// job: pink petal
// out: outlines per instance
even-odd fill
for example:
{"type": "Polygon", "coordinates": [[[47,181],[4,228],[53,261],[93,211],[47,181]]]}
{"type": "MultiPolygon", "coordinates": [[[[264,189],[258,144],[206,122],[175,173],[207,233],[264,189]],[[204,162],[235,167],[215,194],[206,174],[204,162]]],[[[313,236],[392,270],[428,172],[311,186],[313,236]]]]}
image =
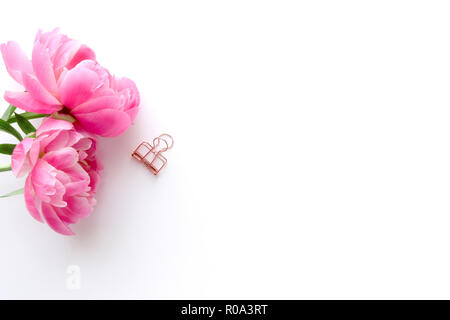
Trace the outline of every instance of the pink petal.
{"type": "Polygon", "coordinates": [[[66,66],[68,62],[72,57],[72,56],[80,46],[79,42],[75,40],[69,39],[67,39],[59,46],[54,55],[53,58],[54,69],[57,70],[62,71],[62,68],[66,66]]]}
{"type": "Polygon", "coordinates": [[[60,105],[56,106],[57,105],[48,105],[41,102],[33,98],[33,97],[30,93],[22,92],[14,92],[6,91],[4,95],[4,99],[11,104],[15,106],[20,109],[30,112],[46,114],[50,114],[59,110],[62,108],[60,105]]]}
{"type": "Polygon", "coordinates": [[[67,183],[65,186],[66,190],[65,196],[73,196],[85,193],[86,192],[90,191],[90,189],[89,184],[90,184],[89,180],[81,180],[79,181],[67,183]]]}
{"type": "Polygon", "coordinates": [[[36,134],[39,136],[45,133],[46,133],[58,130],[58,131],[63,130],[72,130],[73,128],[73,124],[69,122],[64,120],[60,120],[49,117],[44,120],[41,125],[37,130],[36,134]]]}
{"type": "Polygon", "coordinates": [[[83,217],[87,217],[93,210],[93,208],[86,197],[81,197],[73,196],[75,197],[70,197],[67,201],[67,209],[72,213],[82,218],[83,217]]]}
{"type": "Polygon", "coordinates": [[[79,49],[75,54],[73,57],[70,62],[68,62],[66,66],[69,70],[73,68],[79,63],[84,60],[96,60],[96,56],[93,50],[88,47],[85,45],[81,45],[79,49]]]}
{"type": "Polygon", "coordinates": [[[68,69],[64,68],[63,67],[61,72],[57,72],[58,80],[57,79],[57,84],[58,88],[60,88],[62,83],[64,80],[66,75],[69,71],[68,69]]]}
{"type": "Polygon", "coordinates": [[[80,217],[75,216],[66,208],[54,208],[55,211],[60,219],[67,224],[74,224],[78,222],[79,218],[80,217]]]}
{"type": "Polygon", "coordinates": [[[58,131],[55,131],[56,135],[51,134],[51,138],[47,138],[49,139],[53,139],[45,146],[45,152],[55,151],[64,147],[73,146],[73,145],[78,143],[79,140],[83,138],[83,135],[79,133],[72,130],[62,130],[58,131]]]}
{"type": "Polygon", "coordinates": [[[28,138],[21,141],[14,149],[11,159],[11,165],[13,174],[18,178],[23,176],[28,173],[31,169],[31,164],[27,156],[28,153],[33,143],[34,139],[28,138]]]}
{"type": "Polygon", "coordinates": [[[139,107],[136,107],[126,110],[126,112],[130,118],[133,123],[138,113],[139,109],[139,107]]]}
{"type": "Polygon", "coordinates": [[[100,181],[100,174],[98,172],[92,171],[90,173],[90,182],[91,192],[94,193],[97,191],[97,188],[100,181]]]}
{"type": "Polygon", "coordinates": [[[66,190],[64,185],[58,178],[59,175],[57,173],[57,178],[55,182],[55,194],[50,197],[50,202],[48,203],[55,207],[66,207],[67,203],[63,200],[65,194],[65,190],[66,190]]]}
{"type": "Polygon", "coordinates": [[[43,33],[41,29],[39,29],[34,41],[35,43],[38,42],[43,45],[47,47],[54,47],[55,45],[51,46],[52,42],[54,45],[56,41],[57,40],[62,36],[60,33],[60,28],[56,28],[52,30],[53,31],[43,33]]]}
{"type": "Polygon", "coordinates": [[[84,128],[89,132],[105,137],[113,137],[118,136],[125,132],[129,127],[131,123],[129,116],[124,112],[117,110],[109,109],[105,109],[96,112],[79,114],[75,113],[74,115],[84,128]]]}
{"type": "MultiPolygon", "coordinates": [[[[40,144],[41,150],[42,152],[46,152],[47,150],[47,145],[53,142],[61,133],[61,131],[51,131],[50,131],[43,134],[37,136],[36,140],[38,140],[40,144]]],[[[62,132],[64,132],[66,131],[62,131],[62,132]]]]}
{"type": "Polygon", "coordinates": [[[29,157],[32,167],[34,167],[37,162],[39,158],[41,149],[40,146],[40,142],[36,139],[34,139],[34,142],[29,153],[29,157]]]}
{"type": "Polygon", "coordinates": [[[112,85],[119,95],[123,101],[122,110],[126,111],[129,115],[132,122],[133,122],[139,110],[140,98],[139,92],[137,88],[135,83],[131,80],[125,77],[119,78],[114,77],[112,81],[112,85]]]}
{"type": "Polygon", "coordinates": [[[49,163],[50,165],[59,170],[63,170],[67,168],[73,167],[78,161],[78,154],[76,150],[70,147],[66,147],[56,151],[52,151],[44,155],[43,159],[49,163]]]}
{"type": "Polygon", "coordinates": [[[98,68],[92,60],[85,60],[74,68],[66,73],[60,85],[59,91],[61,100],[65,106],[71,109],[90,99],[99,88],[105,85],[105,76],[97,71],[98,68]]]}
{"type": "Polygon", "coordinates": [[[42,203],[42,209],[43,217],[48,225],[55,231],[61,234],[66,235],[74,235],[73,231],[69,228],[67,224],[61,221],[61,220],[56,213],[53,207],[50,205],[46,203],[42,203]]]}
{"type": "Polygon", "coordinates": [[[20,47],[16,42],[11,41],[6,44],[1,44],[0,48],[6,68],[11,77],[21,84],[23,84],[22,79],[22,73],[31,74],[33,71],[31,63],[28,59],[25,54],[20,47]]]}
{"type": "Polygon", "coordinates": [[[27,74],[23,74],[23,84],[26,90],[32,95],[34,99],[39,101],[47,105],[57,106],[61,108],[61,104],[51,93],[47,91],[47,89],[42,86],[42,84],[33,77],[27,74]]]}
{"type": "Polygon", "coordinates": [[[33,218],[40,222],[43,222],[40,212],[38,208],[39,208],[41,204],[40,200],[39,200],[33,196],[34,192],[31,181],[31,176],[28,176],[25,183],[25,187],[24,194],[26,206],[29,212],[33,218]]]}
{"type": "Polygon", "coordinates": [[[56,93],[57,89],[56,81],[55,77],[52,63],[47,49],[44,45],[39,42],[35,42],[32,55],[32,61],[33,69],[38,79],[45,88],[52,93],[56,93]]]}
{"type": "Polygon", "coordinates": [[[82,138],[75,144],[72,146],[77,150],[89,150],[93,145],[93,140],[90,138],[82,138]]]}
{"type": "Polygon", "coordinates": [[[50,197],[56,195],[57,191],[56,186],[57,179],[56,178],[56,169],[43,160],[39,160],[31,172],[31,177],[33,186],[36,196],[41,199],[45,202],[49,202],[53,199],[50,197]]]}
{"type": "Polygon", "coordinates": [[[41,38],[43,34],[41,29],[39,29],[35,37],[34,42],[36,42],[40,41],[41,38]]]}
{"type": "Polygon", "coordinates": [[[44,152],[47,153],[53,151],[58,150],[67,146],[67,143],[69,139],[69,132],[71,131],[66,130],[62,130],[60,131],[51,131],[51,133],[45,133],[45,135],[42,135],[38,136],[38,139],[42,139],[42,141],[41,145],[44,152]]]}
{"type": "Polygon", "coordinates": [[[80,164],[78,164],[66,169],[65,172],[68,176],[69,175],[72,182],[81,181],[86,181],[89,185],[89,182],[90,178],[88,173],[86,171],[80,164]]]}
{"type": "Polygon", "coordinates": [[[65,196],[71,196],[85,194],[90,191],[90,177],[89,175],[80,164],[78,164],[64,171],[69,177],[71,182],[65,184],[66,191],[65,196]]]}
{"type": "Polygon", "coordinates": [[[57,178],[64,185],[65,189],[64,197],[66,200],[66,198],[71,196],[83,194],[89,191],[90,190],[89,183],[89,176],[85,176],[80,180],[75,181],[73,180],[74,176],[66,172],[60,171],[58,171],[57,178]]]}
{"type": "Polygon", "coordinates": [[[12,155],[11,160],[11,164],[13,173],[16,177],[20,178],[29,173],[36,162],[39,155],[39,142],[36,142],[35,139],[29,138],[24,138],[15,148],[12,155]]]}
{"type": "Polygon", "coordinates": [[[98,111],[105,109],[118,109],[120,105],[120,101],[118,96],[101,96],[96,98],[91,99],[77,106],[71,110],[71,114],[75,114],[90,113],[98,111]]]}
{"type": "Polygon", "coordinates": [[[135,82],[128,78],[124,77],[118,78],[120,77],[114,77],[113,80],[114,85],[114,89],[118,92],[121,92],[126,90],[129,91],[130,95],[132,97],[134,104],[131,106],[139,105],[140,101],[140,97],[139,92],[135,83],[135,82]]]}

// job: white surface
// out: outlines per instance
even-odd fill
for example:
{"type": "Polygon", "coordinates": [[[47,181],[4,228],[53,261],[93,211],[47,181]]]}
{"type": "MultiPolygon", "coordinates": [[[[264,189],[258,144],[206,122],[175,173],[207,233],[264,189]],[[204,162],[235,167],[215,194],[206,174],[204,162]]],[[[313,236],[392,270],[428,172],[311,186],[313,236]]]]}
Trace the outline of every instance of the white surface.
{"type": "MultiPolygon", "coordinates": [[[[117,74],[134,78],[142,95],[141,111],[135,125],[121,138],[101,140],[100,155],[106,167],[95,213],[74,227],[77,237],[62,237],[30,218],[21,197],[0,200],[0,298],[380,298],[449,298],[450,190],[450,4],[445,1],[88,1],[9,1],[2,3],[0,18],[0,41],[17,40],[29,54],[37,28],[49,30],[58,25],[64,33],[93,47],[101,63],[117,74]],[[149,139],[165,131],[175,137],[175,146],[168,154],[168,165],[157,179],[129,156],[131,151],[142,139],[149,139]],[[81,290],[69,290],[66,286],[70,264],[81,268],[81,290]]],[[[22,186],[10,173],[1,173],[0,193],[22,186]]],[[[16,87],[0,64],[0,91],[16,87]]]]}

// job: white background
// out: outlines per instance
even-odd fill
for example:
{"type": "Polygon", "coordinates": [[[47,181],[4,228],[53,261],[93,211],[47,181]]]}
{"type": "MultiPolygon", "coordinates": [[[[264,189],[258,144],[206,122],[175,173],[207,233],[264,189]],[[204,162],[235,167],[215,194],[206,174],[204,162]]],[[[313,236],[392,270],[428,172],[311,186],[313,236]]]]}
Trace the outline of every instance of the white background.
{"type": "MultiPolygon", "coordinates": [[[[2,3],[0,17],[0,41],[17,40],[30,56],[34,36],[39,27],[46,31],[58,26],[71,37],[81,40],[96,51],[99,62],[116,74],[134,78],[142,95],[141,111],[134,126],[122,137],[102,140],[99,155],[106,166],[95,212],[73,228],[78,235],[64,238],[28,215],[22,196],[0,200],[0,298],[206,298],[263,299],[344,298],[450,298],[450,107],[450,2],[443,1],[40,1],[7,1],[2,3]],[[156,178],[129,155],[140,140],[148,140],[164,132],[174,135],[175,147],[167,153],[168,165],[156,178]],[[78,265],[81,269],[81,290],[66,289],[67,266],[78,265]]],[[[9,173],[1,173],[0,194],[24,185],[9,173]]],[[[17,88],[0,64],[0,92],[17,88]]],[[[13,140],[1,133],[1,143],[13,140]]]]}

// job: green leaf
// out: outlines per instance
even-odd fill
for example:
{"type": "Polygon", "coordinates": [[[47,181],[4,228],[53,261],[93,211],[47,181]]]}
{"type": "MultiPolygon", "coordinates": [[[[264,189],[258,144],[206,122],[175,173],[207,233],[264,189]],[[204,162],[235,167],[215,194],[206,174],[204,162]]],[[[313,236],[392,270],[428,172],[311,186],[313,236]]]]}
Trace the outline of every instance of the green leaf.
{"type": "Polygon", "coordinates": [[[12,105],[10,105],[4,113],[1,118],[2,120],[7,121],[8,121],[16,109],[16,107],[12,105]]]}
{"type": "Polygon", "coordinates": [[[0,130],[8,133],[14,136],[20,141],[23,139],[20,133],[13,127],[7,122],[4,120],[0,119],[0,130]]]}
{"type": "Polygon", "coordinates": [[[12,170],[11,165],[12,164],[7,164],[5,165],[0,165],[0,172],[10,171],[12,170]]]}
{"type": "Polygon", "coordinates": [[[25,134],[29,134],[35,132],[36,132],[36,128],[25,118],[19,114],[15,113],[15,116],[17,120],[17,122],[19,126],[25,134]]]}
{"type": "MultiPolygon", "coordinates": [[[[34,119],[35,119],[46,117],[50,115],[46,114],[41,114],[29,112],[24,112],[19,115],[29,120],[34,119]]],[[[14,116],[8,120],[8,123],[13,123],[17,122],[17,118],[14,116]]]]}
{"type": "Polygon", "coordinates": [[[12,155],[14,148],[15,150],[16,145],[14,144],[0,144],[0,153],[3,154],[12,155]]]}
{"type": "Polygon", "coordinates": [[[17,190],[16,190],[6,194],[2,195],[0,195],[0,198],[6,198],[12,196],[19,195],[24,193],[24,188],[22,188],[17,190]]]}

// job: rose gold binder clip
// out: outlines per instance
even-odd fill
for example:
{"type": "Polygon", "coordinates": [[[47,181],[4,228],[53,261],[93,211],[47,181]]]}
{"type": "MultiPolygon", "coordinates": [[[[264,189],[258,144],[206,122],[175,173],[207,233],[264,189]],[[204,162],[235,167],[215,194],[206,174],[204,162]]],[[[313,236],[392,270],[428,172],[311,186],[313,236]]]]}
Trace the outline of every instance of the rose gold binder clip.
{"type": "Polygon", "coordinates": [[[174,142],[172,137],[168,134],[163,134],[153,139],[153,145],[147,142],[143,142],[136,148],[132,154],[132,157],[144,163],[145,166],[156,176],[165,166],[168,160],[161,154],[164,152],[171,148],[172,148],[174,142]]]}

